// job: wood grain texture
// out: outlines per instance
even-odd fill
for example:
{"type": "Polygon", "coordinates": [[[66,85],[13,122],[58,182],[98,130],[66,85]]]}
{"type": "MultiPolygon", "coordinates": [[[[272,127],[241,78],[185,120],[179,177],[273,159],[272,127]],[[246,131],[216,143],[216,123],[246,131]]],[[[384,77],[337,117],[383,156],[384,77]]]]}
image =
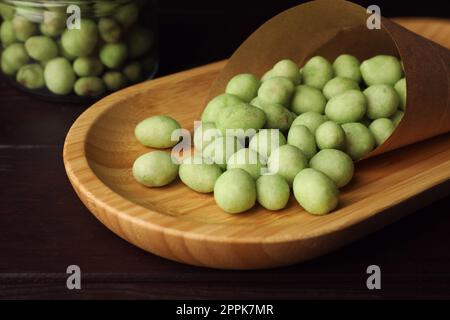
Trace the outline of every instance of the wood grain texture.
{"type": "MultiPolygon", "coordinates": [[[[184,186],[179,180],[164,188],[145,188],[134,181],[131,174],[132,163],[140,155],[150,150],[138,144],[133,135],[134,126],[145,117],[163,113],[174,117],[186,128],[192,131],[193,123],[201,111],[209,86],[226,62],[220,62],[130,87],[101,100],[81,115],[69,131],[64,148],[64,161],[67,173],[75,190],[84,203],[102,223],[124,239],[146,250],[170,259],[195,265],[229,269],[249,269],[274,267],[306,260],[329,252],[402,217],[423,203],[432,201],[434,197],[420,197],[429,188],[435,188],[434,198],[448,194],[448,181],[450,177],[450,134],[445,135],[365,161],[357,164],[354,181],[342,191],[341,202],[338,210],[324,217],[316,217],[308,214],[291,198],[287,208],[281,212],[274,213],[257,206],[245,214],[233,216],[222,212],[215,204],[211,195],[198,194],[184,186]]],[[[432,22],[439,26],[440,33],[430,32],[429,39],[435,35],[450,34],[450,23],[446,21],[431,22],[413,30],[427,36],[432,22]]],[[[441,43],[450,48],[450,43],[441,43]]]]}

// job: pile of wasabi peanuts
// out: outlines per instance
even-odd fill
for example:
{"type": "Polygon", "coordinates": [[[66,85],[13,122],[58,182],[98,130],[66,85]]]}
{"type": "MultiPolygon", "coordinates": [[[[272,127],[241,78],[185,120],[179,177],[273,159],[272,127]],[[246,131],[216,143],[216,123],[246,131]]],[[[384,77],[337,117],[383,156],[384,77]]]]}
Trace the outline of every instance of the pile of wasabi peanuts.
{"type": "MultiPolygon", "coordinates": [[[[213,192],[216,203],[225,212],[234,214],[250,210],[257,203],[269,210],[280,210],[286,207],[292,190],[294,196],[303,209],[314,215],[324,215],[335,209],[339,202],[339,190],[351,182],[354,172],[354,161],[362,159],[376,147],[384,143],[400,122],[404,113],[406,100],[406,83],[401,61],[394,56],[384,55],[375,56],[362,62],[352,55],[342,54],[331,63],[322,56],[311,57],[302,68],[290,59],[281,60],[260,78],[252,74],[238,74],[229,80],[224,94],[215,97],[206,106],[201,117],[201,125],[195,129],[193,141],[196,154],[185,158],[180,164],[174,162],[170,154],[163,151],[154,151],[143,155],[136,160],[133,167],[133,175],[138,182],[150,187],[167,185],[179,176],[182,182],[197,192],[204,193],[213,192]],[[248,129],[254,134],[246,135],[241,133],[248,129]],[[229,129],[244,129],[235,131],[229,129]]],[[[166,116],[155,116],[138,123],[134,134],[143,145],[155,148],[171,148],[179,141],[171,141],[171,133],[181,125],[175,120],[166,116]]]]}
{"type": "Polygon", "coordinates": [[[33,91],[41,90],[59,96],[73,94],[83,97],[98,97],[142,80],[152,72],[155,62],[152,51],[154,41],[152,30],[138,26],[139,1],[129,1],[125,4],[121,1],[71,1],[64,5],[64,0],[59,4],[53,1],[48,3],[34,3],[12,4],[0,3],[0,13],[3,20],[0,27],[0,40],[2,48],[1,59],[1,71],[13,79],[24,88],[33,91]],[[66,26],[70,15],[65,12],[69,4],[77,4],[81,10],[80,29],[70,29],[66,26]]]}

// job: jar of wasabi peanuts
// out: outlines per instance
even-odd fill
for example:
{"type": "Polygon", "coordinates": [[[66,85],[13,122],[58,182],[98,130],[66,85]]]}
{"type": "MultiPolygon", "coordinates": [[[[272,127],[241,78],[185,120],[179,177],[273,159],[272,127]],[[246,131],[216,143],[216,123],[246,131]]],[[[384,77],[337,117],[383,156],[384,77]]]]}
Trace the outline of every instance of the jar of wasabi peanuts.
{"type": "Polygon", "coordinates": [[[1,69],[3,77],[19,88],[45,98],[54,98],[58,100],[73,101],[89,99],[96,99],[125,87],[150,78],[156,73],[157,62],[155,6],[153,1],[129,0],[34,1],[0,0],[0,15],[1,69]]]}

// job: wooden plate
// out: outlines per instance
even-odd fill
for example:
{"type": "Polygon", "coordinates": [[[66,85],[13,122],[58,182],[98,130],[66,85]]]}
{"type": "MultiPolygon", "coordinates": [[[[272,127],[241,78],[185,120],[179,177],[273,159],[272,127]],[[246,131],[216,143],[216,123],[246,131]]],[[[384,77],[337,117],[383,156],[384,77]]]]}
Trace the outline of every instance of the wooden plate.
{"type": "MultiPolygon", "coordinates": [[[[228,215],[215,205],[212,195],[199,194],[187,188],[178,180],[165,188],[146,188],[135,182],[131,173],[132,164],[138,156],[149,151],[137,142],[133,134],[135,124],[150,115],[165,114],[175,117],[186,129],[192,130],[194,120],[198,119],[210,85],[226,62],[212,64],[131,87],[107,97],[95,104],[80,116],[69,131],[64,148],[64,162],[69,179],[81,200],[100,221],[122,238],[143,249],[166,258],[194,265],[231,269],[254,269],[288,265],[322,255],[400,218],[417,208],[449,193],[450,189],[450,134],[445,135],[358,163],[354,181],[343,190],[338,210],[326,216],[316,217],[306,213],[292,197],[287,208],[280,212],[270,212],[259,206],[242,215],[228,215]]],[[[408,20],[401,20],[407,27],[450,46],[450,22],[439,20],[408,20]]]]}

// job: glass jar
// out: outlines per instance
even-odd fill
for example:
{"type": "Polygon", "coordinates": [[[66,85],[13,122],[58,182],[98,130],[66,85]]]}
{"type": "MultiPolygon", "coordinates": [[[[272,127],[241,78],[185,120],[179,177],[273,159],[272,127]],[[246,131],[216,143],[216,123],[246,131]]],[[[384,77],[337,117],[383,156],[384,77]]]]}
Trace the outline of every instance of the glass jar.
{"type": "Polygon", "coordinates": [[[34,1],[0,0],[0,13],[2,21],[0,29],[0,40],[2,48],[1,59],[1,70],[4,77],[18,88],[42,97],[60,100],[74,100],[97,99],[109,93],[130,85],[153,77],[157,67],[156,22],[155,5],[153,1],[128,0],[34,1]]]}

